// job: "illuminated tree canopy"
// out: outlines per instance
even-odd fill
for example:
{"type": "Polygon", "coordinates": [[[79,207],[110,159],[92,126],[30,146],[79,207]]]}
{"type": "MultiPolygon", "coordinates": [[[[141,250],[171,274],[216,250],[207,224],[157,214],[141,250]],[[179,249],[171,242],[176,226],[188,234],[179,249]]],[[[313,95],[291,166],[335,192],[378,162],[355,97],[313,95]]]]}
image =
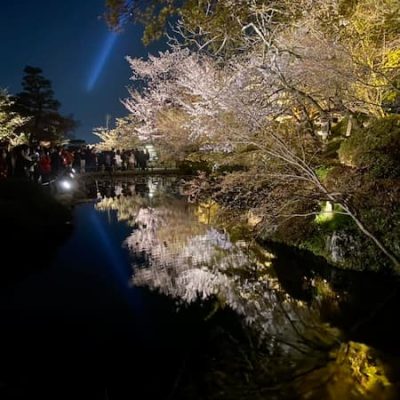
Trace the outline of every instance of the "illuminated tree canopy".
{"type": "MultiPolygon", "coordinates": [[[[333,174],[344,170],[337,152],[339,146],[348,144],[357,145],[350,137],[355,131],[362,138],[369,123],[384,124],[385,118],[396,112],[399,102],[399,38],[398,3],[390,0],[381,1],[301,0],[295,3],[283,0],[221,0],[217,1],[163,1],[151,3],[124,3],[129,9],[123,8],[121,3],[109,4],[116,18],[130,12],[135,21],[142,15],[155,19],[159,29],[164,29],[170,44],[170,50],[142,59],[128,57],[134,83],[124,103],[134,121],[131,134],[142,140],[154,142],[178,158],[208,162],[213,170],[235,168],[241,171],[219,176],[216,197],[226,205],[249,210],[263,219],[262,225],[268,234],[304,217],[310,224],[321,211],[320,205],[327,201],[337,206],[331,209],[335,215],[349,217],[354,227],[385,255],[396,271],[400,271],[400,263],[391,239],[379,240],[372,217],[360,218],[363,190],[353,193],[354,179],[366,180],[367,176],[347,169],[342,180],[333,180],[333,174]],[[171,28],[165,29],[164,24],[173,13],[176,17],[169,20],[171,28]],[[161,15],[167,18],[160,22],[156,17],[161,15]]],[[[374,164],[364,165],[365,171],[373,170],[374,164]]],[[[383,176],[393,176],[394,171],[386,171],[383,176]]],[[[383,141],[378,151],[385,152],[383,141]]]]}
{"type": "Polygon", "coordinates": [[[12,111],[13,102],[5,90],[0,91],[0,142],[4,141],[8,141],[12,144],[18,144],[22,140],[26,139],[25,135],[17,132],[19,128],[25,124],[28,120],[28,118],[24,118],[17,113],[12,111]]]}

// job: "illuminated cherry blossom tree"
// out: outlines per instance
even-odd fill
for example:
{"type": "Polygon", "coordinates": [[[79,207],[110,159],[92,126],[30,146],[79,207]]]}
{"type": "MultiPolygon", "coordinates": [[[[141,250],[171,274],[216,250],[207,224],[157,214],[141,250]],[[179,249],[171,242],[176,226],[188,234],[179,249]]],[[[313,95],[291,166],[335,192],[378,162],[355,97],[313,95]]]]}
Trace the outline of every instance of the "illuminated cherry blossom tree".
{"type": "Polygon", "coordinates": [[[176,40],[171,50],[150,56],[147,60],[128,58],[133,74],[134,87],[130,88],[130,96],[124,102],[134,121],[128,134],[139,138],[167,144],[173,154],[173,148],[204,155],[219,154],[223,163],[241,163],[249,172],[235,181],[245,186],[252,175],[262,182],[270,195],[262,205],[273,205],[268,214],[280,219],[308,217],[320,214],[319,201],[327,201],[340,205],[334,212],[348,215],[355,224],[391,261],[398,271],[400,264],[398,259],[359,217],[350,200],[349,194],[327,186],[322,182],[316,171],[321,164],[320,154],[324,147],[324,140],[330,135],[333,119],[360,113],[367,117],[383,115],[383,99],[389,90],[396,92],[396,69],[388,66],[389,57],[396,49],[396,35],[388,31],[387,41],[382,42],[380,33],[387,30],[389,16],[394,13],[395,7],[385,1],[383,19],[378,18],[383,8],[358,6],[353,10],[343,9],[342,3],[336,0],[287,2],[246,0],[239,3],[223,0],[221,9],[204,3],[206,14],[213,18],[220,12],[228,12],[240,29],[235,31],[235,41],[225,40],[218,25],[200,25],[208,21],[201,19],[196,27],[196,19],[184,13],[175,31],[186,40],[176,40]],[[359,28],[366,9],[371,9],[379,28],[359,28]],[[221,50],[229,42],[230,49],[226,53],[221,50]],[[321,124],[325,124],[324,132],[319,131],[321,124]]]}
{"type": "Polygon", "coordinates": [[[0,91],[0,142],[5,140],[9,141],[11,145],[16,145],[22,142],[27,142],[27,139],[25,135],[16,133],[16,129],[22,126],[26,123],[29,118],[25,118],[16,113],[11,111],[11,107],[13,103],[6,91],[0,91]]]}
{"type": "Polygon", "coordinates": [[[139,139],[135,136],[134,129],[134,123],[133,118],[129,116],[124,118],[116,118],[115,128],[105,128],[107,127],[96,128],[93,133],[101,139],[101,141],[96,147],[100,150],[121,149],[119,150],[126,149],[130,150],[138,145],[139,139]]]}
{"type": "MultiPolygon", "coordinates": [[[[276,180],[274,185],[294,185],[303,197],[307,196],[314,201],[310,203],[311,210],[304,212],[291,212],[295,217],[315,215],[321,211],[315,209],[315,201],[327,200],[340,205],[342,213],[349,216],[360,230],[373,241],[398,269],[400,264],[397,258],[360,220],[343,193],[335,193],[324,185],[315,171],[318,165],[318,153],[322,148],[315,133],[313,113],[330,121],[335,112],[369,111],[363,108],[364,101],[360,102],[352,96],[349,81],[354,79],[357,73],[347,74],[343,72],[350,69],[350,59],[339,46],[335,47],[322,36],[305,34],[309,42],[305,49],[295,47],[292,41],[299,31],[295,29],[275,38],[283,48],[269,43],[268,52],[259,53],[255,52],[232,58],[221,65],[209,56],[178,48],[151,58],[147,61],[129,59],[136,79],[143,80],[147,85],[144,91],[135,91],[125,104],[132,113],[143,121],[139,132],[145,137],[169,135],[157,129],[157,118],[165,109],[178,108],[188,116],[184,124],[189,139],[201,139],[203,144],[220,149],[228,146],[238,151],[249,145],[258,151],[254,154],[265,164],[264,177],[276,180]],[[325,60],[318,56],[318,46],[311,46],[320,39],[327,63],[320,63],[325,60]],[[343,60],[346,68],[340,68],[343,60]]],[[[359,83],[367,87],[369,82],[358,79],[359,83]]],[[[253,27],[264,43],[266,38],[253,27]]]]}

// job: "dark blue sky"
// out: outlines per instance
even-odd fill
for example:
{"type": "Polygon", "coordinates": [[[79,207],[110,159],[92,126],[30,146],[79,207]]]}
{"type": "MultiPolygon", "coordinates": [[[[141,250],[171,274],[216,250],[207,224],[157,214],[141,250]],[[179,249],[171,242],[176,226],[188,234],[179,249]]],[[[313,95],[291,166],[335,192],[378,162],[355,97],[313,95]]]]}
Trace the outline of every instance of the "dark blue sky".
{"type": "Polygon", "coordinates": [[[104,20],[100,18],[104,10],[104,0],[12,0],[2,6],[0,17],[0,88],[6,88],[12,94],[20,92],[24,66],[29,65],[42,68],[44,76],[51,80],[55,94],[55,98],[62,103],[61,112],[65,115],[73,114],[75,119],[79,120],[81,124],[75,133],[75,137],[84,139],[91,143],[97,142],[97,137],[91,134],[93,127],[104,126],[107,113],[114,118],[128,114],[119,100],[128,96],[126,88],[130,83],[131,72],[124,56],[145,57],[149,51],[154,53],[154,49],[145,49],[140,40],[142,29],[132,25],[113,40],[104,20]]]}

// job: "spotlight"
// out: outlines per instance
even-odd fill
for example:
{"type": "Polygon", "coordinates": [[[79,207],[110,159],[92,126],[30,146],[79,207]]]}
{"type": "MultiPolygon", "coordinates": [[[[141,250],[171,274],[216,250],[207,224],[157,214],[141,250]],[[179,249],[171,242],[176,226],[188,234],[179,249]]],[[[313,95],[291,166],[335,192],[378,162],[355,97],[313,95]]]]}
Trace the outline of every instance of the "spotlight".
{"type": "Polygon", "coordinates": [[[60,180],[60,184],[61,188],[62,188],[66,190],[71,190],[72,188],[72,183],[70,181],[66,180],[62,180],[61,182],[60,180]]]}

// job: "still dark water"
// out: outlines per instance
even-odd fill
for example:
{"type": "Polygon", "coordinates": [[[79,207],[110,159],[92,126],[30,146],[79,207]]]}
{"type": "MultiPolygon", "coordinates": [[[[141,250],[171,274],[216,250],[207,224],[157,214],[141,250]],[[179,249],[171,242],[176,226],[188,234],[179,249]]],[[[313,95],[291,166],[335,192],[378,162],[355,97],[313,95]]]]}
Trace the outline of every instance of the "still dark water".
{"type": "MultiPolygon", "coordinates": [[[[72,233],[59,248],[50,265],[44,259],[42,268],[36,269],[1,290],[0,297],[1,320],[0,399],[297,399],[399,399],[399,330],[396,323],[399,301],[398,282],[374,275],[339,271],[324,264],[321,260],[283,246],[256,243],[241,236],[239,230],[229,231],[216,217],[217,206],[213,203],[190,205],[180,193],[179,179],[153,178],[113,182],[101,181],[88,184],[86,195],[94,199],[75,206],[72,233]]],[[[39,247],[31,257],[38,261],[43,256],[39,247]]]]}

